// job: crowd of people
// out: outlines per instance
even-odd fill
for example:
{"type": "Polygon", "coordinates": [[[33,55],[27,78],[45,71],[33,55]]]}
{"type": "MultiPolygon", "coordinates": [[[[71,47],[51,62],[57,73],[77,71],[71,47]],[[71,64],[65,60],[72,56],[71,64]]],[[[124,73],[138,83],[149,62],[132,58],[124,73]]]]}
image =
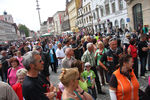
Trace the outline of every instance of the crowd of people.
{"type": "Polygon", "coordinates": [[[3,82],[0,82],[0,100],[4,98],[9,98],[5,100],[52,100],[56,97],[56,100],[98,100],[97,95],[99,94],[103,95],[107,94],[103,91],[102,86],[109,84],[109,92],[111,100],[147,100],[150,96],[150,76],[149,81],[147,80],[148,85],[145,91],[140,92],[140,86],[138,80],[140,78],[146,79],[145,74],[146,76],[147,71],[150,71],[150,37],[144,33],[139,35],[135,33],[131,34],[127,33],[124,39],[117,37],[111,36],[103,36],[100,34],[95,34],[93,37],[87,34],[81,35],[77,34],[69,35],[62,37],[46,37],[35,40],[26,40],[18,42],[14,42],[1,51],[2,58],[0,60],[0,75],[3,82]],[[51,72],[57,73],[57,71],[60,67],[62,69],[61,73],[59,77],[60,82],[56,88],[50,81],[51,75],[49,67],[53,71],[51,72]],[[148,69],[146,66],[148,62],[148,69]]]}

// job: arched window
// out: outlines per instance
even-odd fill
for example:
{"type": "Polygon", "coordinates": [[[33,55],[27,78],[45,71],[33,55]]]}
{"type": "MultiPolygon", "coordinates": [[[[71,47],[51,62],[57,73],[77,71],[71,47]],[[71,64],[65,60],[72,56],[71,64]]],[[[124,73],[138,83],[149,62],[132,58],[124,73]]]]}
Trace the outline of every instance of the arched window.
{"type": "Polygon", "coordinates": [[[120,27],[123,29],[125,29],[125,23],[124,19],[121,19],[120,22],[120,27]]]}
{"type": "Polygon", "coordinates": [[[123,0],[119,0],[119,10],[123,10],[123,0]]]}
{"type": "Polygon", "coordinates": [[[115,20],[115,25],[114,23],[115,27],[117,27],[119,26],[118,20],[115,20]]]}

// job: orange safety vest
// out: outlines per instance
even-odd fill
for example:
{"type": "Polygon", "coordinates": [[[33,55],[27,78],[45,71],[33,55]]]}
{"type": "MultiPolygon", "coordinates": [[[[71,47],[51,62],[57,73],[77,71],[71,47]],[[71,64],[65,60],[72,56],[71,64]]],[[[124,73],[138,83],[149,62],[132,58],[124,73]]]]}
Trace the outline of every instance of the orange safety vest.
{"type": "Polygon", "coordinates": [[[138,89],[139,89],[139,85],[138,80],[137,80],[135,75],[132,69],[132,72],[130,72],[131,77],[131,81],[125,76],[124,75],[120,73],[120,68],[113,73],[116,77],[118,85],[116,91],[117,100],[139,100],[138,89]]]}

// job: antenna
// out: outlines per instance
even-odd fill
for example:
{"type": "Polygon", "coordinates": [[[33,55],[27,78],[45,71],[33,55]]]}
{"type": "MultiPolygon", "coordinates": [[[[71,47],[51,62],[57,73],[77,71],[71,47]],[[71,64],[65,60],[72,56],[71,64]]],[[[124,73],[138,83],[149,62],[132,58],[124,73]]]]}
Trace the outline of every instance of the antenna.
{"type": "Polygon", "coordinates": [[[36,6],[37,6],[36,10],[38,11],[39,19],[40,24],[41,26],[41,21],[40,12],[39,3],[38,2],[40,1],[36,0],[37,4],[36,6]]]}

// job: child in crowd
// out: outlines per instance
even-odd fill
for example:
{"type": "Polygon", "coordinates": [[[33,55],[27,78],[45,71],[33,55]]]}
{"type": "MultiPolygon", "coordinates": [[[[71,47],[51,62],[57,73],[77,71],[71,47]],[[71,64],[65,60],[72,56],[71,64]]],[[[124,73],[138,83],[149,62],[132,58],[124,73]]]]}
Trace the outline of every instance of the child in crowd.
{"type": "Polygon", "coordinates": [[[96,100],[97,96],[95,86],[95,76],[96,78],[94,71],[91,70],[91,65],[89,62],[85,63],[86,70],[80,75],[87,81],[88,86],[88,90],[89,94],[91,94],[94,100],[96,100]]]}

